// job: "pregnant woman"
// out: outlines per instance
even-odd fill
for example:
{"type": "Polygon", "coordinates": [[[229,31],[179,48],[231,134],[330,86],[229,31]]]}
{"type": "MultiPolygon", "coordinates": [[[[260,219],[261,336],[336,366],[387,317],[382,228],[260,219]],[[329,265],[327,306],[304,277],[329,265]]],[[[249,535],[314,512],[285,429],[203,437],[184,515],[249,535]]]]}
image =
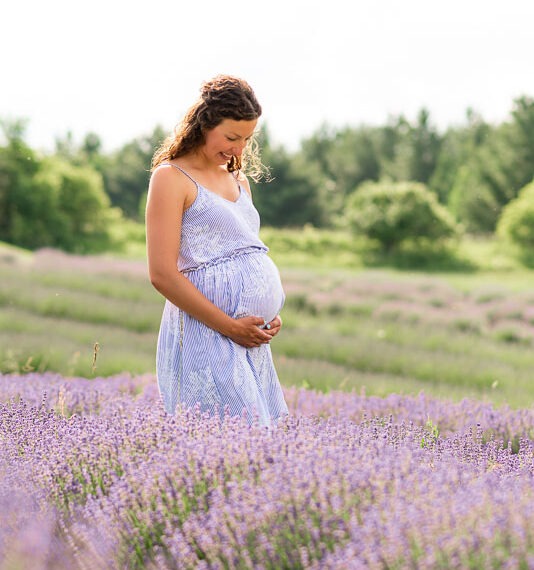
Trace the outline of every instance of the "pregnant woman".
{"type": "Polygon", "coordinates": [[[253,138],[261,107],[248,83],[232,76],[220,75],[203,85],[199,99],[186,114],[182,122],[154,155],[146,209],[147,250],[150,279],[153,285],[166,299],[157,346],[157,374],[159,390],[167,412],[174,413],[178,407],[199,407],[204,412],[247,416],[248,422],[259,421],[261,425],[270,425],[289,413],[272,360],[269,342],[281,329],[279,314],[285,298],[278,270],[267,254],[268,249],[259,237],[259,215],[253,204],[245,170],[252,176],[260,172],[261,166],[253,138]]]}

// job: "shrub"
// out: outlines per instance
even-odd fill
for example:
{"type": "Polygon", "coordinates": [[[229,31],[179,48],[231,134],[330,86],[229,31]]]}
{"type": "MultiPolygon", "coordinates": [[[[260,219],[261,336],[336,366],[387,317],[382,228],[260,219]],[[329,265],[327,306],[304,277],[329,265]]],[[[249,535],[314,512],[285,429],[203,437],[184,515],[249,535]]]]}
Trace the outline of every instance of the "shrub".
{"type": "Polygon", "coordinates": [[[384,251],[388,252],[396,249],[405,242],[422,243],[437,245],[447,238],[454,237],[458,230],[451,215],[443,206],[439,204],[435,195],[422,184],[415,182],[366,182],[358,187],[349,197],[347,203],[347,219],[353,231],[377,242],[384,251]]]}
{"type": "Polygon", "coordinates": [[[90,167],[72,164],[58,157],[47,157],[42,162],[41,168],[34,180],[36,197],[46,191],[46,195],[54,196],[55,202],[54,213],[55,217],[54,230],[54,245],[68,251],[84,252],[105,250],[111,245],[110,230],[111,225],[120,221],[121,216],[119,211],[111,208],[109,198],[105,192],[100,174],[90,167]]]}
{"type": "Polygon", "coordinates": [[[497,233],[501,237],[510,241],[516,245],[525,253],[531,253],[534,246],[534,181],[533,181],[521,189],[517,197],[506,205],[498,222],[497,233]]]}

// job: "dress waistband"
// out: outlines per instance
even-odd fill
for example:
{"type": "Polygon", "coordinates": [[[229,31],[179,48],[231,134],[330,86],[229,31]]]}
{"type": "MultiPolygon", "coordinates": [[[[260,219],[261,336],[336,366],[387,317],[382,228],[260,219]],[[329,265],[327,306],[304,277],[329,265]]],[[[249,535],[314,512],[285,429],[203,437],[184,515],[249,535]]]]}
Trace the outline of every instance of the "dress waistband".
{"type": "Polygon", "coordinates": [[[232,260],[243,255],[254,253],[267,253],[268,250],[266,249],[255,247],[249,247],[238,250],[227,256],[222,257],[203,263],[195,267],[181,269],[180,272],[184,274],[204,269],[224,263],[232,260]]]}

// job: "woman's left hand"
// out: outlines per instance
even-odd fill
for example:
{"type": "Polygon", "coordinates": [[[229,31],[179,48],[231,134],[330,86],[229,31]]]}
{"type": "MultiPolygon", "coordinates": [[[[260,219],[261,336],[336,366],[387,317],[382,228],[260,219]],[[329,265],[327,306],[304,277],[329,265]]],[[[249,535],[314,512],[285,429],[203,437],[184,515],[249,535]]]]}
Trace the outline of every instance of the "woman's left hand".
{"type": "Polygon", "coordinates": [[[263,330],[272,337],[274,337],[280,331],[282,324],[282,320],[279,314],[273,320],[266,324],[263,330]]]}

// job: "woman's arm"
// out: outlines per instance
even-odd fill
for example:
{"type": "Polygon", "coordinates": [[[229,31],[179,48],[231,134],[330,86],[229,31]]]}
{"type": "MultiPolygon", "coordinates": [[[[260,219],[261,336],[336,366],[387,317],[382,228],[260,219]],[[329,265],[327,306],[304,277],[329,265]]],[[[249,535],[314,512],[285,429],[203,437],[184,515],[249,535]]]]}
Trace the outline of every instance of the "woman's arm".
{"type": "Polygon", "coordinates": [[[155,169],[151,177],[147,199],[146,216],[147,255],[150,280],[154,287],[172,303],[203,323],[240,344],[247,347],[258,346],[269,341],[272,337],[257,326],[264,323],[262,318],[253,316],[240,319],[233,319],[208,300],[187,278],[178,271],[177,262],[180,246],[180,239],[182,218],[185,207],[191,203],[194,198],[196,190],[193,183],[185,176],[171,167],[155,169]]]}

